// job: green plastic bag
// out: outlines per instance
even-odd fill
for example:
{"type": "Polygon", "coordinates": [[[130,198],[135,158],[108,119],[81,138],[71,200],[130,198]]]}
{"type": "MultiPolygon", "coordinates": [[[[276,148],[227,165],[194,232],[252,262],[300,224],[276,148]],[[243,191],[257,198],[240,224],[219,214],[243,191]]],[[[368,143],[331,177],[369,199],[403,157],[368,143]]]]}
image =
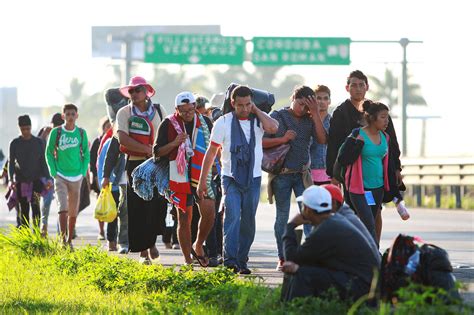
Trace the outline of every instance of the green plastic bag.
{"type": "Polygon", "coordinates": [[[117,216],[117,207],[111,191],[111,183],[106,188],[102,188],[99,195],[95,209],[94,216],[97,219],[103,222],[110,222],[114,221],[117,216]]]}

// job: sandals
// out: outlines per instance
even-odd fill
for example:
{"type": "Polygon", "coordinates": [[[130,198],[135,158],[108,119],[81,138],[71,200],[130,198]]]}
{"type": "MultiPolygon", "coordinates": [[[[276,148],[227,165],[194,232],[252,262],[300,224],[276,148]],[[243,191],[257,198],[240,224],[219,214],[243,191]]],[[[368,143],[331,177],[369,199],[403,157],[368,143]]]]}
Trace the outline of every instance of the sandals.
{"type": "Polygon", "coordinates": [[[207,257],[205,256],[201,256],[197,255],[196,251],[191,247],[191,253],[194,259],[195,258],[197,260],[200,266],[205,268],[208,267],[207,257]]]}

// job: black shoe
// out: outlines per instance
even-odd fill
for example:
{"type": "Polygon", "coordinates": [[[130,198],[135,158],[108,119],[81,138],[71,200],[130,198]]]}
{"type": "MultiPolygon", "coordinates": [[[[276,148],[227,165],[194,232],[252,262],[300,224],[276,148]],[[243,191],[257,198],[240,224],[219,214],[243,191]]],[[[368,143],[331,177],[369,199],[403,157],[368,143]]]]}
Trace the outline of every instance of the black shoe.
{"type": "Polygon", "coordinates": [[[224,266],[229,269],[234,273],[236,274],[239,273],[240,269],[237,265],[226,265],[228,266],[224,266]]]}
{"type": "Polygon", "coordinates": [[[241,271],[239,273],[242,275],[247,275],[251,274],[251,270],[246,267],[243,268],[239,270],[241,271]]]}
{"type": "Polygon", "coordinates": [[[215,257],[211,257],[210,259],[209,257],[208,267],[217,267],[219,264],[219,262],[217,258],[215,257]]]}

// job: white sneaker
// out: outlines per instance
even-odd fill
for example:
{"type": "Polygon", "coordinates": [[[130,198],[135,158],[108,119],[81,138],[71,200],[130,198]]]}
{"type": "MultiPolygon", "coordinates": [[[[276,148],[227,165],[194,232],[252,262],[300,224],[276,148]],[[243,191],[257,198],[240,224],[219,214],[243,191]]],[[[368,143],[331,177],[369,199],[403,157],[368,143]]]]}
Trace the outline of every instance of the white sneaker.
{"type": "Polygon", "coordinates": [[[406,208],[403,200],[396,205],[397,211],[402,219],[403,220],[408,220],[410,218],[410,214],[408,212],[407,208],[406,208]]]}
{"type": "Polygon", "coordinates": [[[127,248],[129,247],[124,246],[120,246],[119,244],[119,249],[118,253],[121,254],[128,254],[129,249],[127,248]]]}

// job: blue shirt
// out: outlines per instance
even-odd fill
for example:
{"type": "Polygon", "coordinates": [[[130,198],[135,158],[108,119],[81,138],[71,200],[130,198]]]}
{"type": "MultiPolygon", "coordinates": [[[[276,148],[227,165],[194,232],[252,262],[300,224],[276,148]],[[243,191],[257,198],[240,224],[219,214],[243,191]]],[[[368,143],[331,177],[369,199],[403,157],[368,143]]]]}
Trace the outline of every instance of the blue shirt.
{"type": "Polygon", "coordinates": [[[290,149],[286,155],[283,167],[293,170],[300,171],[309,163],[310,158],[309,149],[312,142],[312,138],[316,138],[316,134],[313,119],[308,115],[306,115],[297,120],[290,112],[288,107],[277,111],[273,111],[270,116],[278,121],[279,125],[277,133],[274,135],[265,134],[265,137],[283,137],[288,129],[296,132],[296,138],[290,142],[290,149]]]}
{"type": "MultiPolygon", "coordinates": [[[[311,169],[326,169],[326,160],[327,148],[327,144],[319,144],[315,138],[313,138],[310,150],[311,165],[311,169]]],[[[331,115],[327,114],[323,121],[323,127],[327,134],[329,131],[331,115]]]]}
{"type": "Polygon", "coordinates": [[[383,157],[388,153],[388,148],[387,141],[383,132],[379,131],[380,138],[381,140],[380,144],[374,144],[367,134],[363,129],[360,129],[360,134],[364,139],[364,145],[361,153],[362,163],[363,180],[365,189],[373,189],[383,187],[384,183],[383,174],[383,157]]]}
{"type": "MultiPolygon", "coordinates": [[[[111,139],[107,139],[104,143],[101,151],[98,157],[97,174],[99,187],[101,187],[104,173],[104,165],[107,151],[111,141],[111,139]]],[[[112,191],[118,191],[119,189],[118,185],[116,185],[115,180],[116,175],[115,175],[113,171],[109,179],[112,184],[112,191]]]]}

